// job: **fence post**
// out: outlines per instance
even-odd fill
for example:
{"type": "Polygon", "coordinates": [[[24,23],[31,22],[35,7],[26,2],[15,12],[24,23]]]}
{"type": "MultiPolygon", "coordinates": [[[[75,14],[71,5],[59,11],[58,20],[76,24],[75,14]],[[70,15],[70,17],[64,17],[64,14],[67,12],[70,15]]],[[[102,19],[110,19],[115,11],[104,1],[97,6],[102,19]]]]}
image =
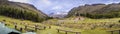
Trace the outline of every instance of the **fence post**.
{"type": "Polygon", "coordinates": [[[6,26],[7,26],[6,22],[5,25],[6,26]]]}
{"type": "Polygon", "coordinates": [[[17,25],[15,25],[15,29],[17,29],[17,25]]]}
{"type": "Polygon", "coordinates": [[[80,32],[76,32],[76,34],[80,34],[80,32]]]}
{"type": "Polygon", "coordinates": [[[65,34],[67,34],[67,31],[65,31],[65,34]]]}
{"type": "Polygon", "coordinates": [[[26,31],[27,27],[25,24],[25,29],[26,31]]]}
{"type": "Polygon", "coordinates": [[[59,29],[57,29],[58,31],[59,33],[59,29]]]}
{"type": "Polygon", "coordinates": [[[114,31],[111,31],[111,34],[113,34],[114,31]]]}
{"type": "Polygon", "coordinates": [[[120,30],[119,29],[119,34],[120,34],[120,30]]]}
{"type": "Polygon", "coordinates": [[[44,28],[45,29],[46,29],[45,25],[44,28]]]}
{"type": "Polygon", "coordinates": [[[51,26],[49,26],[49,29],[51,29],[51,26]]]}
{"type": "Polygon", "coordinates": [[[21,31],[24,29],[21,27],[20,30],[21,31]]]}
{"type": "Polygon", "coordinates": [[[37,27],[35,27],[35,31],[37,31],[37,27]]]}
{"type": "Polygon", "coordinates": [[[37,31],[38,27],[38,25],[35,25],[35,31],[37,31]]]}

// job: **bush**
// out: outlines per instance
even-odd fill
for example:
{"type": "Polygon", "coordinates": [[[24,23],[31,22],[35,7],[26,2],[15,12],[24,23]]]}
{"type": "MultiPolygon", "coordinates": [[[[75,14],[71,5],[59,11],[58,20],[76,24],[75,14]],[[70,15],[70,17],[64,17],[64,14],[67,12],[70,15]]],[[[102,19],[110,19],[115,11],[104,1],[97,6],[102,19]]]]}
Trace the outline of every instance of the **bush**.
{"type": "MultiPolygon", "coordinates": [[[[112,11],[108,13],[98,14],[89,14],[91,13],[80,14],[80,15],[85,17],[97,19],[104,18],[113,18],[120,17],[120,11],[112,11]]],[[[78,16],[78,15],[79,14],[75,15],[78,16]]]]}

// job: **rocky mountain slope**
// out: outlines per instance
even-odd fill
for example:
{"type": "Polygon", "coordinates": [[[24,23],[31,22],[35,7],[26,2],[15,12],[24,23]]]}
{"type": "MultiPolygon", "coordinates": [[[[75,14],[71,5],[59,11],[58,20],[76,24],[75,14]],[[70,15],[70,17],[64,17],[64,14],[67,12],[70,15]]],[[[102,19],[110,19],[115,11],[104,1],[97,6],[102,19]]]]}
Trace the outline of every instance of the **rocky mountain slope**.
{"type": "Polygon", "coordinates": [[[40,22],[49,18],[48,16],[39,10],[34,7],[34,6],[30,4],[17,2],[13,2],[6,0],[0,0],[0,15],[2,15],[14,18],[23,19],[30,20],[38,22],[40,22]]]}
{"type": "Polygon", "coordinates": [[[115,3],[111,4],[107,4],[109,5],[103,4],[95,4],[89,5],[87,4],[83,6],[76,7],[72,9],[71,10],[68,14],[67,17],[74,16],[83,16],[91,18],[107,18],[120,17],[120,4],[118,3],[115,3]]]}

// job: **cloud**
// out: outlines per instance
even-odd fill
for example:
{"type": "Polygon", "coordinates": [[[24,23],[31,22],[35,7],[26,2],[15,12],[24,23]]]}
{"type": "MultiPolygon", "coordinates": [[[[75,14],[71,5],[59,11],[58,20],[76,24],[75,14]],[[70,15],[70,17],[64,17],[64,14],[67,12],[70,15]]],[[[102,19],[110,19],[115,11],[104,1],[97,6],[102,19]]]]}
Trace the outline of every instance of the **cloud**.
{"type": "Polygon", "coordinates": [[[66,12],[57,12],[54,14],[62,15],[66,15],[68,13],[66,12]]]}
{"type": "Polygon", "coordinates": [[[58,14],[62,14],[63,12],[67,13],[69,11],[74,7],[78,7],[78,6],[86,4],[90,4],[103,3],[108,4],[112,3],[116,3],[120,2],[120,0],[9,0],[12,1],[20,2],[33,4],[35,7],[44,12],[47,14],[54,12],[55,14],[57,11],[58,14]]]}
{"type": "Polygon", "coordinates": [[[8,1],[20,2],[25,3],[29,3],[30,0],[10,0],[8,1]]]}
{"type": "Polygon", "coordinates": [[[39,6],[39,5],[50,6],[52,3],[48,0],[32,0],[32,2],[30,3],[32,3],[39,6]]]}
{"type": "Polygon", "coordinates": [[[48,0],[41,0],[44,4],[49,5],[53,4],[48,0]]]}
{"type": "Polygon", "coordinates": [[[120,0],[109,0],[107,4],[115,3],[119,3],[120,1],[120,0]]]}
{"type": "Polygon", "coordinates": [[[59,10],[63,8],[62,6],[56,6],[51,9],[53,10],[59,10]]]}

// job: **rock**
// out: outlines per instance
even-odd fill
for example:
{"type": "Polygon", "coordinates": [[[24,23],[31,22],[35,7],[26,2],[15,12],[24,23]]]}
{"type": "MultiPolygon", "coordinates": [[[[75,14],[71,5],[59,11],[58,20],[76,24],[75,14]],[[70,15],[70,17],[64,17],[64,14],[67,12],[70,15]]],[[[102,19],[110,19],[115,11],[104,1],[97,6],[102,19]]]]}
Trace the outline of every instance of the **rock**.
{"type": "Polygon", "coordinates": [[[9,33],[7,34],[19,34],[21,33],[13,32],[11,32],[9,33]]]}

